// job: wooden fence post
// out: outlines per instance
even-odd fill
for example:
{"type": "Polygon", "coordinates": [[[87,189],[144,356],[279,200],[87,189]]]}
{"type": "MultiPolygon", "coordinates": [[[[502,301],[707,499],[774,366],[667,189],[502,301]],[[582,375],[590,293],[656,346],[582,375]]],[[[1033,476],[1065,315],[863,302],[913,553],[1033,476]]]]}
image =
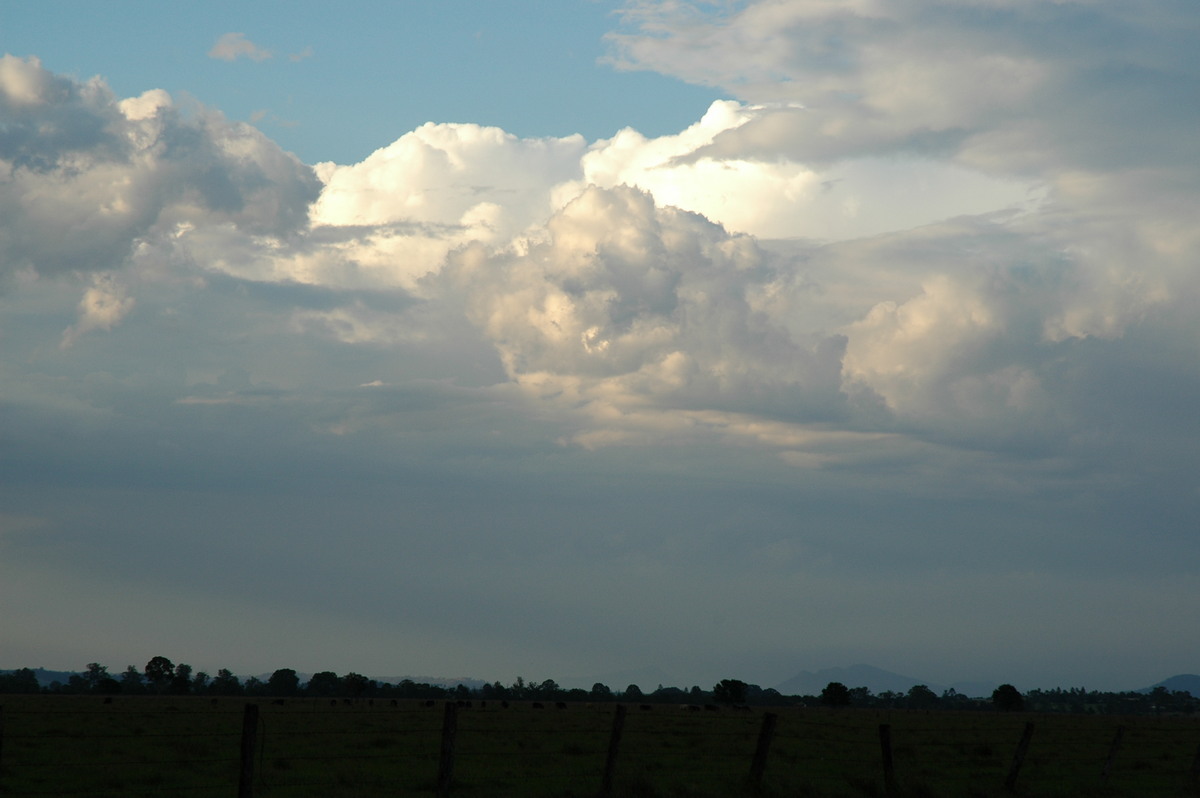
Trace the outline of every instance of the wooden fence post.
{"type": "Polygon", "coordinates": [[[244,711],[241,744],[241,756],[238,794],[238,798],[252,798],[253,792],[254,763],[257,739],[258,721],[258,708],[256,704],[246,703],[244,711]]]}
{"type": "Polygon", "coordinates": [[[601,792],[601,796],[607,796],[611,794],[617,758],[626,712],[626,707],[619,703],[616,707],[603,776],[601,792]]]}
{"type": "Polygon", "coordinates": [[[778,716],[773,713],[765,713],[759,734],[750,773],[750,780],[752,785],[757,786],[761,785],[778,716]]]}
{"type": "Polygon", "coordinates": [[[454,760],[454,752],[457,727],[456,716],[456,703],[448,700],[445,704],[445,712],[442,733],[437,792],[438,798],[445,798],[450,795],[454,760]]]}
{"type": "Polygon", "coordinates": [[[1191,775],[1194,781],[1200,782],[1200,745],[1198,745],[1191,767],[1191,775]]]}
{"type": "Polygon", "coordinates": [[[1009,791],[1015,790],[1017,778],[1027,752],[1034,730],[1034,724],[1031,722],[1027,722],[1020,740],[1017,747],[1010,770],[1004,784],[1005,789],[1009,791]]]}
{"type": "Polygon", "coordinates": [[[890,724],[880,724],[878,729],[881,748],[882,761],[884,774],[885,794],[890,796],[896,794],[895,772],[890,733],[890,724]]]}
{"type": "Polygon", "coordinates": [[[1112,766],[1121,744],[1125,729],[1124,725],[1119,725],[1110,747],[1101,775],[1101,783],[1105,782],[1108,778],[1112,766]]]}

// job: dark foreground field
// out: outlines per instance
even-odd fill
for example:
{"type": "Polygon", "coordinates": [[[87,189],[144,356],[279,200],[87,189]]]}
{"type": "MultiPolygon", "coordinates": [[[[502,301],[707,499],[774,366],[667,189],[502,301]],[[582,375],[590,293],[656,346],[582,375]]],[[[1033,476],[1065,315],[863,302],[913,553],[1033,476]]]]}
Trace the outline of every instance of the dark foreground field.
{"type": "MultiPolygon", "coordinates": [[[[613,796],[881,796],[889,793],[879,727],[886,724],[894,766],[891,793],[906,796],[1004,796],[1020,740],[1031,722],[1032,734],[1015,783],[1014,794],[1035,796],[1200,796],[1197,780],[1200,722],[1193,718],[802,709],[742,710],[630,705],[625,718],[612,774],[613,796]],[[751,782],[752,764],[767,712],[777,716],[760,783],[751,782]]],[[[245,699],[114,697],[5,696],[0,711],[0,796],[238,796],[241,775],[245,699]]],[[[290,699],[283,701],[257,700],[251,795],[267,798],[405,796],[437,794],[445,715],[444,702],[290,699]]],[[[517,701],[509,707],[476,701],[455,711],[452,796],[595,796],[601,794],[616,712],[616,704],[572,704],[563,709],[517,701]]]]}

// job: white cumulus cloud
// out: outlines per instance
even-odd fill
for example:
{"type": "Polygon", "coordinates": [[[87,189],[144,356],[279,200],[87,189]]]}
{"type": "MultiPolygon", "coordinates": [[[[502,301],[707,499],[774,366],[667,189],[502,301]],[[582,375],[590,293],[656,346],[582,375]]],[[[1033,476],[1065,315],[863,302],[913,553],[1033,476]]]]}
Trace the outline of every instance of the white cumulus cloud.
{"type": "Polygon", "coordinates": [[[176,239],[181,231],[222,228],[262,239],[285,237],[307,228],[309,204],[316,198],[319,184],[311,170],[254,129],[203,107],[185,114],[160,89],[119,101],[98,78],[82,84],[46,71],[37,60],[4,56],[0,66],[5,76],[0,85],[0,111],[6,119],[0,145],[0,275],[26,271],[50,275],[110,271],[127,264],[139,247],[176,239]]]}

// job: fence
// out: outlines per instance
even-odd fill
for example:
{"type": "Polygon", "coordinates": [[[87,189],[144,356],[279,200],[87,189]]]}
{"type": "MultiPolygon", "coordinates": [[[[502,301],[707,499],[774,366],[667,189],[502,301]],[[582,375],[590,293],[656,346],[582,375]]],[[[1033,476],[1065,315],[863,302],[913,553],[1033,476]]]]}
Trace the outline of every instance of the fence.
{"type": "Polygon", "coordinates": [[[301,796],[634,795],[998,795],[1012,791],[1069,794],[1200,795],[1200,724],[1195,719],[800,709],[757,711],[669,705],[560,704],[313,699],[246,701],[136,697],[111,699],[13,696],[0,711],[0,796],[223,796],[243,798],[297,798],[301,796]]]}

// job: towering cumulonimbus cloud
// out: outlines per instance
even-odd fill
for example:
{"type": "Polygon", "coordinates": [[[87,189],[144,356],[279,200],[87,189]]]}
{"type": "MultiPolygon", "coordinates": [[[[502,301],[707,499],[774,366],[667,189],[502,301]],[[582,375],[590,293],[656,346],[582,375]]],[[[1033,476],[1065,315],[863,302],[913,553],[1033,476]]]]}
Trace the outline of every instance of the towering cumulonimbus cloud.
{"type": "Polygon", "coordinates": [[[761,308],[761,296],[787,279],[749,236],[733,235],[699,215],[657,205],[650,194],[628,187],[605,189],[592,186],[548,221],[544,236],[517,249],[494,253],[477,244],[454,253],[443,276],[446,290],[465,293],[469,316],[496,345],[509,376],[532,396],[587,406],[591,415],[617,421],[622,414],[639,411],[664,413],[672,408],[752,410],[784,418],[818,418],[838,413],[841,338],[814,334],[797,340],[761,308]]]}

